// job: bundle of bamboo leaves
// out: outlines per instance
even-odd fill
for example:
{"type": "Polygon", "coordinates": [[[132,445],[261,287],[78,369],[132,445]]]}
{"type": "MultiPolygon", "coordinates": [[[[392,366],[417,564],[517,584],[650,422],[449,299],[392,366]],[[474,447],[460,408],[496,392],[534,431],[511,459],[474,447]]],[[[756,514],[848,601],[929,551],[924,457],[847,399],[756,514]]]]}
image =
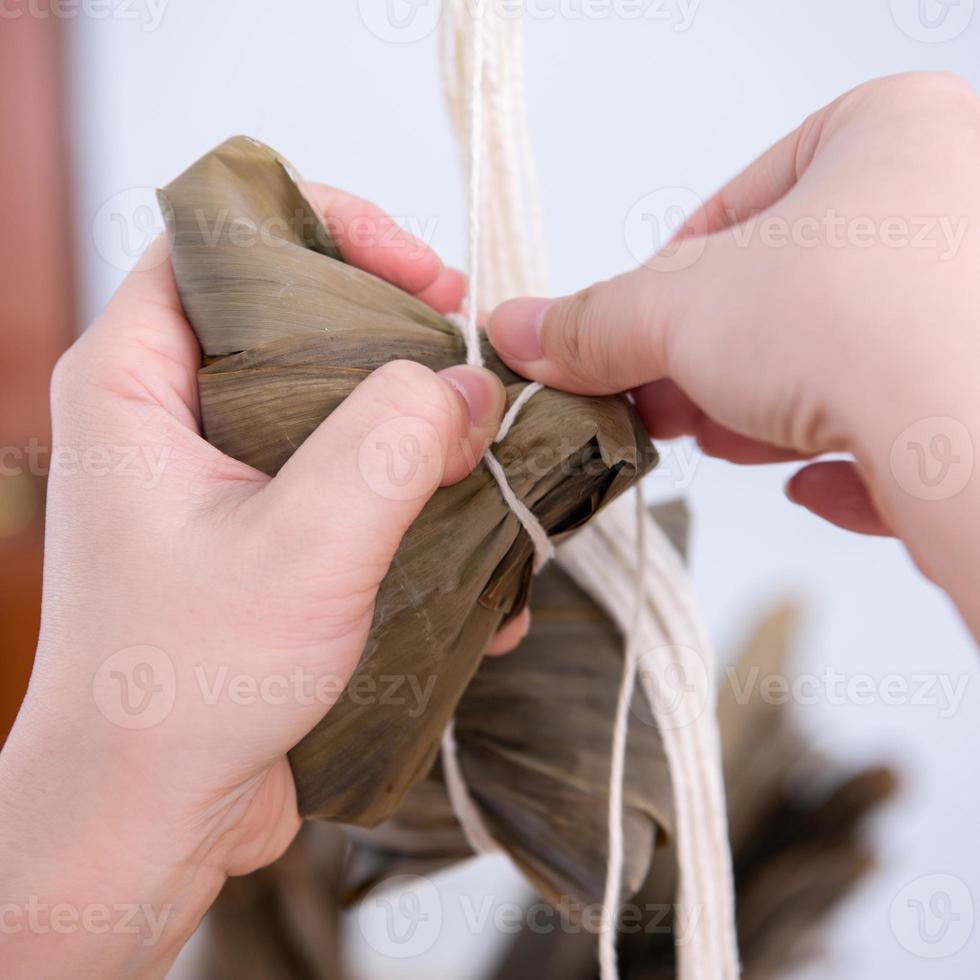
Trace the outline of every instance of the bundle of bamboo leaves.
{"type": "MultiPolygon", "coordinates": [[[[568,895],[591,903],[601,897],[606,861],[609,760],[622,653],[614,628],[570,581],[555,576],[539,583],[538,634],[521,656],[481,665],[482,652],[496,629],[526,606],[534,549],[483,463],[464,482],[438,490],[408,533],[380,590],[368,646],[346,691],[377,688],[384,676],[414,677],[430,693],[424,711],[412,712],[404,704],[364,703],[346,693],[290,755],[303,815],[370,828],[390,819],[406,800],[434,827],[433,804],[456,835],[434,766],[441,735],[454,715],[464,780],[496,839],[541,891],[558,901],[568,895]]],[[[438,370],[466,360],[457,327],[411,296],[346,262],[280,156],[253,140],[238,136],[206,155],[160,192],[181,300],[205,354],[199,380],[203,435],[223,452],[272,475],[368,373],[390,360],[408,358],[438,370]]],[[[558,543],[653,467],[657,456],[631,403],[623,397],[586,398],[546,389],[525,406],[506,438],[493,448],[513,489],[558,543]]],[[[638,725],[632,733],[626,783],[626,893],[636,889],[646,876],[655,840],[670,823],[669,779],[655,729],[638,725]]],[[[485,344],[484,359],[515,399],[525,385],[485,344]]],[[[398,834],[398,819],[383,831],[398,834]]]]}

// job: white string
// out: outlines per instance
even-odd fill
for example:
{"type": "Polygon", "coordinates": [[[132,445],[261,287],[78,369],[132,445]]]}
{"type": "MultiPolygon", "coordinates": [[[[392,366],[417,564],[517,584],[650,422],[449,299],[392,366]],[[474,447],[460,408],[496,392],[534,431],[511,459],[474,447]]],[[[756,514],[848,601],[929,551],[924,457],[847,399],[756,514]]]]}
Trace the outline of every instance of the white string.
{"type": "MultiPolygon", "coordinates": [[[[625,544],[637,531],[637,521],[625,500],[620,498],[561,547],[556,558],[561,566],[604,607],[624,634],[632,639],[640,655],[625,670],[636,670],[659,731],[671,773],[675,801],[677,861],[680,873],[678,907],[691,925],[687,942],[678,946],[678,974],[686,980],[738,977],[737,943],[734,926],[733,882],[727,841],[720,747],[715,716],[715,687],[710,646],[690,600],[690,584],[682,563],[666,536],[647,513],[642,521],[646,541],[643,610],[637,634],[633,637],[636,580],[630,576],[635,567],[625,544]]],[[[605,963],[602,977],[616,977],[605,963]]]]}
{"type": "Polygon", "coordinates": [[[530,399],[536,394],[542,390],[544,386],[537,382],[526,385],[507,411],[503,418],[495,439],[496,444],[503,441],[507,436],[521,411],[530,399]]]}
{"type": "Polygon", "coordinates": [[[499,846],[486,827],[479,810],[470,795],[461,770],[455,736],[455,726],[452,719],[442,734],[441,753],[444,778],[451,804],[470,847],[477,854],[489,854],[499,851],[499,846]]]}
{"type": "MultiPolygon", "coordinates": [[[[616,978],[616,932],[624,862],[623,791],[629,712],[637,675],[661,735],[674,789],[680,909],[695,935],[682,943],[678,928],[678,974],[681,980],[735,980],[739,974],[732,879],[711,651],[683,564],[669,540],[644,511],[638,490],[635,521],[624,518],[625,497],[611,505],[558,551],[558,562],[610,615],[626,638],[623,674],[618,695],[610,770],[608,863],[600,938],[600,967],[603,980],[616,978]],[[669,700],[678,673],[691,683],[688,693],[701,708],[680,726],[669,700]],[[636,555],[624,554],[623,543],[636,534],[636,555]],[[700,670],[685,662],[684,650],[692,650],[700,670]]],[[[478,3],[472,15],[465,0],[444,0],[442,62],[447,105],[461,149],[467,149],[469,166],[469,290],[464,317],[457,320],[466,345],[468,363],[481,364],[476,312],[515,295],[545,294],[543,224],[528,127],[523,72],[523,24],[520,16],[501,17],[492,3],[478,3]],[[485,194],[484,161],[490,166],[491,194],[485,194]]],[[[464,785],[451,723],[443,737],[443,761],[449,795],[469,843],[477,853],[499,849],[464,785]]],[[[488,452],[485,460],[507,502],[535,543],[537,568],[548,536],[513,491],[499,462],[488,452]],[[545,540],[536,540],[535,525],[545,540]]],[[[541,387],[529,384],[511,405],[496,439],[503,439],[526,403],[541,387]]]]}
{"type": "MultiPolygon", "coordinates": [[[[483,83],[486,58],[486,23],[478,10],[473,20],[468,127],[469,191],[468,241],[469,261],[468,291],[463,314],[451,314],[447,317],[459,330],[464,341],[467,364],[484,366],[478,324],[481,267],[499,270],[501,263],[484,264],[481,254],[485,236],[481,236],[483,134],[483,83]]],[[[441,751],[444,779],[451,804],[468,843],[476,854],[487,854],[499,851],[499,846],[485,825],[479,810],[469,793],[459,760],[454,721],[450,720],[442,736],[441,751]]],[[[554,554],[554,547],[541,523],[514,491],[500,462],[488,448],[482,460],[497,483],[505,502],[518,519],[534,546],[534,570],[538,571],[554,554]]],[[[462,93],[461,77],[463,69],[461,36],[457,35],[454,49],[443,48],[445,89],[458,134],[463,131],[466,124],[458,102],[450,97],[452,93],[462,93]],[[455,80],[450,80],[450,66],[457,72],[455,80]]],[[[503,418],[494,441],[498,443],[506,438],[522,409],[544,387],[536,382],[524,387],[503,418]]],[[[454,17],[447,18],[447,22],[462,26],[458,5],[454,17]]]]}
{"type": "Polygon", "coordinates": [[[634,694],[638,653],[637,647],[645,597],[644,583],[646,574],[644,505],[641,491],[638,486],[634,494],[638,510],[636,586],[634,616],[624,655],[624,666],[615,719],[611,760],[608,814],[609,843],[599,945],[599,963],[602,977],[615,977],[617,973],[617,957],[616,946],[619,904],[621,891],[624,859],[623,796],[628,725],[628,713],[634,694]]]}
{"type": "Polygon", "coordinates": [[[465,325],[464,336],[468,364],[482,366],[483,362],[478,333],[478,305],[480,268],[479,253],[481,239],[480,226],[480,204],[482,196],[483,122],[483,77],[485,58],[485,19],[478,14],[473,20],[473,51],[471,84],[469,166],[469,217],[468,292],[465,311],[465,325]]]}

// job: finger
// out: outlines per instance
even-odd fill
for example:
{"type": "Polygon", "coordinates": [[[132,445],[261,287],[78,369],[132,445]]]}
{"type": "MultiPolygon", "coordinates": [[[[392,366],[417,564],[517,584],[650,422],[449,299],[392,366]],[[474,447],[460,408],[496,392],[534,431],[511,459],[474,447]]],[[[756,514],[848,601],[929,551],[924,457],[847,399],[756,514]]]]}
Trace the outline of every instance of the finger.
{"type": "Polygon", "coordinates": [[[604,394],[631,389],[669,374],[670,335],[691,311],[692,302],[712,288],[717,264],[727,262],[728,244],[713,238],[681,242],[671,250],[672,272],[660,272],[644,267],[594,285],[574,295],[554,300],[526,298],[505,302],[493,311],[487,324],[488,337],[502,359],[517,372],[544,384],[581,394],[604,394]]]}
{"type": "Polygon", "coordinates": [[[805,455],[742,435],[717,422],[704,413],[672,380],[661,380],[634,390],[633,395],[638,412],[652,438],[664,440],[693,435],[701,450],[707,455],[742,465],[768,464],[802,460],[810,457],[805,455]]]}
{"type": "Polygon", "coordinates": [[[783,138],[747,167],[707,201],[699,210],[689,217],[677,237],[681,238],[712,234],[740,223],[772,206],[792,190],[809,167],[815,155],[824,132],[824,124],[838,105],[839,100],[809,117],[800,127],[783,138]]]}
{"type": "Polygon", "coordinates": [[[665,379],[633,389],[633,398],[639,414],[652,438],[666,440],[694,434],[701,422],[704,414],[691,398],[673,381],[665,379]]]}
{"type": "Polygon", "coordinates": [[[787,484],[786,492],[789,499],[839,527],[861,534],[881,536],[893,536],[893,532],[884,522],[871,499],[867,487],[854,464],[847,461],[826,461],[809,464],[795,474],[787,484]]]}
{"type": "Polygon", "coordinates": [[[170,248],[166,238],[160,235],[146,250],[97,319],[82,335],[66,357],[79,369],[74,372],[104,389],[138,401],[148,401],[160,406],[188,427],[196,430],[198,413],[197,374],[201,361],[200,346],[183,312],[170,259],[170,248]]]}
{"type": "Polygon", "coordinates": [[[454,312],[461,308],[466,293],[467,283],[465,275],[460,270],[449,268],[444,268],[438,277],[430,286],[415,294],[417,299],[443,314],[454,312]]]}
{"type": "Polygon", "coordinates": [[[481,368],[459,365],[437,374],[414,362],[394,361],[370,375],[298,449],[274,479],[261,491],[255,504],[275,526],[275,537],[285,554],[297,557],[314,555],[317,568],[347,568],[352,560],[376,570],[379,583],[402,537],[437,487],[458,481],[471,471],[497,431],[506,401],[505,390],[497,377],[481,368]]]}
{"type": "Polygon", "coordinates": [[[317,210],[346,262],[383,279],[416,296],[430,295],[441,301],[457,287],[458,273],[446,269],[436,252],[420,239],[401,228],[388,214],[371,202],[331,187],[316,183],[303,183],[304,195],[317,210]]]}
{"type": "Polygon", "coordinates": [[[809,168],[842,104],[847,101],[852,93],[846,93],[807,118],[800,127],[784,137],[729,182],[686,222],[677,238],[712,234],[740,223],[775,204],[793,189],[809,168]]]}
{"type": "Polygon", "coordinates": [[[484,653],[489,656],[497,656],[511,652],[517,647],[529,632],[531,619],[529,610],[525,608],[520,614],[499,630],[491,640],[484,653]]]}
{"type": "Polygon", "coordinates": [[[804,454],[745,436],[730,429],[705,416],[694,433],[698,446],[706,455],[739,465],[764,465],[799,461],[811,458],[813,454],[804,454]]]}

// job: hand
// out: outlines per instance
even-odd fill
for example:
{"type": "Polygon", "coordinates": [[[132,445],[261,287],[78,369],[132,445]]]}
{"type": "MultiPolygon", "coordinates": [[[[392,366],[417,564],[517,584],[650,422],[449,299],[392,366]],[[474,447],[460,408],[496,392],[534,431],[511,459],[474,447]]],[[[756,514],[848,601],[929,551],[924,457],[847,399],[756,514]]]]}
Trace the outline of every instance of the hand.
{"type": "Polygon", "coordinates": [[[818,112],[743,172],[695,214],[669,247],[638,269],[556,301],[521,299],[502,304],[490,317],[488,335],[505,362],[527,377],[583,394],[630,390],[654,438],[693,434],[707,453],[744,464],[800,459],[836,451],[851,453],[855,461],[817,461],[802,468],[787,487],[792,499],[840,526],[867,533],[900,535],[924,570],[950,591],[974,630],[980,630],[980,601],[973,586],[980,558],[980,487],[973,473],[973,446],[980,419],[980,103],[969,85],[949,75],[902,75],[865,84],[818,112]]]}
{"type": "MultiPolygon", "coordinates": [[[[413,362],[393,362],[370,376],[300,448],[274,479],[219,453],[200,437],[196,378],[201,353],[179,302],[165,241],[154,244],[102,315],[60,361],[52,384],[55,454],[49,486],[42,631],[30,690],[0,761],[0,857],[5,885],[5,965],[18,976],[161,975],[229,874],[241,874],[276,859],[299,828],[295,790],[285,753],[319,721],[339,694],[364,651],[377,590],[403,534],[437,486],[462,479],[498,428],[506,397],[499,379],[485,370],[460,365],[436,374],[413,362]],[[414,500],[383,492],[385,457],[357,453],[365,438],[381,423],[400,416],[422,417],[432,433],[414,500]],[[84,926],[86,910],[108,907],[115,928],[122,904],[138,906],[139,935],[84,926]],[[75,910],[74,926],[61,931],[29,921],[32,895],[51,912],[58,904],[75,910]]],[[[443,312],[458,307],[465,287],[462,278],[410,235],[390,235],[391,221],[370,204],[312,185],[308,196],[326,213],[348,260],[410,291],[443,312]],[[348,241],[342,230],[356,221],[360,231],[348,241]]],[[[500,651],[518,641],[526,620],[513,623],[494,646],[500,651]]]]}

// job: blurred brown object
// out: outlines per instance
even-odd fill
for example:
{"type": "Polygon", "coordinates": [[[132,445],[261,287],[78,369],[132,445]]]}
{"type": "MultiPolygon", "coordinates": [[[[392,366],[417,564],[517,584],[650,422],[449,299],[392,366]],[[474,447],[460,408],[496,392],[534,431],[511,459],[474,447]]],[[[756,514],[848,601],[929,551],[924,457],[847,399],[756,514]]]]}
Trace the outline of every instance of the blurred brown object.
{"type": "Polygon", "coordinates": [[[244,877],[229,879],[206,920],[207,936],[205,958],[198,975],[204,980],[345,980],[340,934],[342,907],[341,891],[348,841],[344,829],[323,822],[308,822],[281,859],[274,864],[244,877]]]}
{"type": "MultiPolygon", "coordinates": [[[[733,666],[721,691],[719,708],[737,892],[740,944],[745,980],[775,980],[821,952],[821,933],[829,916],[875,866],[865,826],[894,792],[897,777],[887,768],[874,767],[855,773],[844,772],[838,762],[816,755],[794,721],[793,706],[766,698],[757,678],[775,675],[792,681],[791,652],[796,613],[781,607],[759,624],[733,666]]],[[[243,949],[269,980],[333,980],[342,975],[343,948],[328,948],[338,938],[339,909],[390,874],[430,874],[466,853],[457,832],[447,820],[439,794],[430,794],[409,808],[419,819],[388,840],[390,850],[377,849],[378,837],[309,823],[280,865],[230,883],[207,918],[207,980],[256,975],[237,971],[243,949]],[[307,857],[319,836],[327,846],[332,861],[307,857]],[[326,945],[316,968],[308,952],[316,941],[326,945]],[[344,836],[350,837],[345,860],[344,836]]],[[[620,976],[627,980],[671,980],[675,975],[672,913],[676,874],[670,846],[658,850],[648,880],[630,904],[630,927],[624,926],[619,948],[620,976]]],[[[564,916],[548,928],[524,928],[511,942],[495,972],[495,980],[596,980],[596,936],[564,916]]]]}
{"type": "MultiPolygon", "coordinates": [[[[799,614],[791,607],[780,607],[760,622],[727,672],[718,701],[736,887],[739,942],[745,980],[775,980],[822,953],[821,933],[830,915],[876,866],[865,826],[895,792],[898,776],[888,768],[875,766],[856,772],[845,772],[838,761],[815,753],[797,724],[791,700],[765,696],[763,679],[776,677],[793,682],[792,649],[799,614]]],[[[673,980],[673,933],[663,928],[660,935],[625,935],[620,943],[621,975],[628,980],[673,980]]],[[[663,851],[636,903],[664,908],[673,901],[672,853],[663,851]]]]}
{"type": "Polygon", "coordinates": [[[75,322],[74,285],[71,256],[68,155],[65,103],[65,18],[52,16],[45,2],[19,7],[20,15],[6,17],[0,30],[0,131],[5,135],[0,150],[0,361],[0,740],[5,738],[24,693],[36,643],[40,603],[43,475],[50,438],[48,399],[49,376],[55,360],[71,340],[75,322]]]}

